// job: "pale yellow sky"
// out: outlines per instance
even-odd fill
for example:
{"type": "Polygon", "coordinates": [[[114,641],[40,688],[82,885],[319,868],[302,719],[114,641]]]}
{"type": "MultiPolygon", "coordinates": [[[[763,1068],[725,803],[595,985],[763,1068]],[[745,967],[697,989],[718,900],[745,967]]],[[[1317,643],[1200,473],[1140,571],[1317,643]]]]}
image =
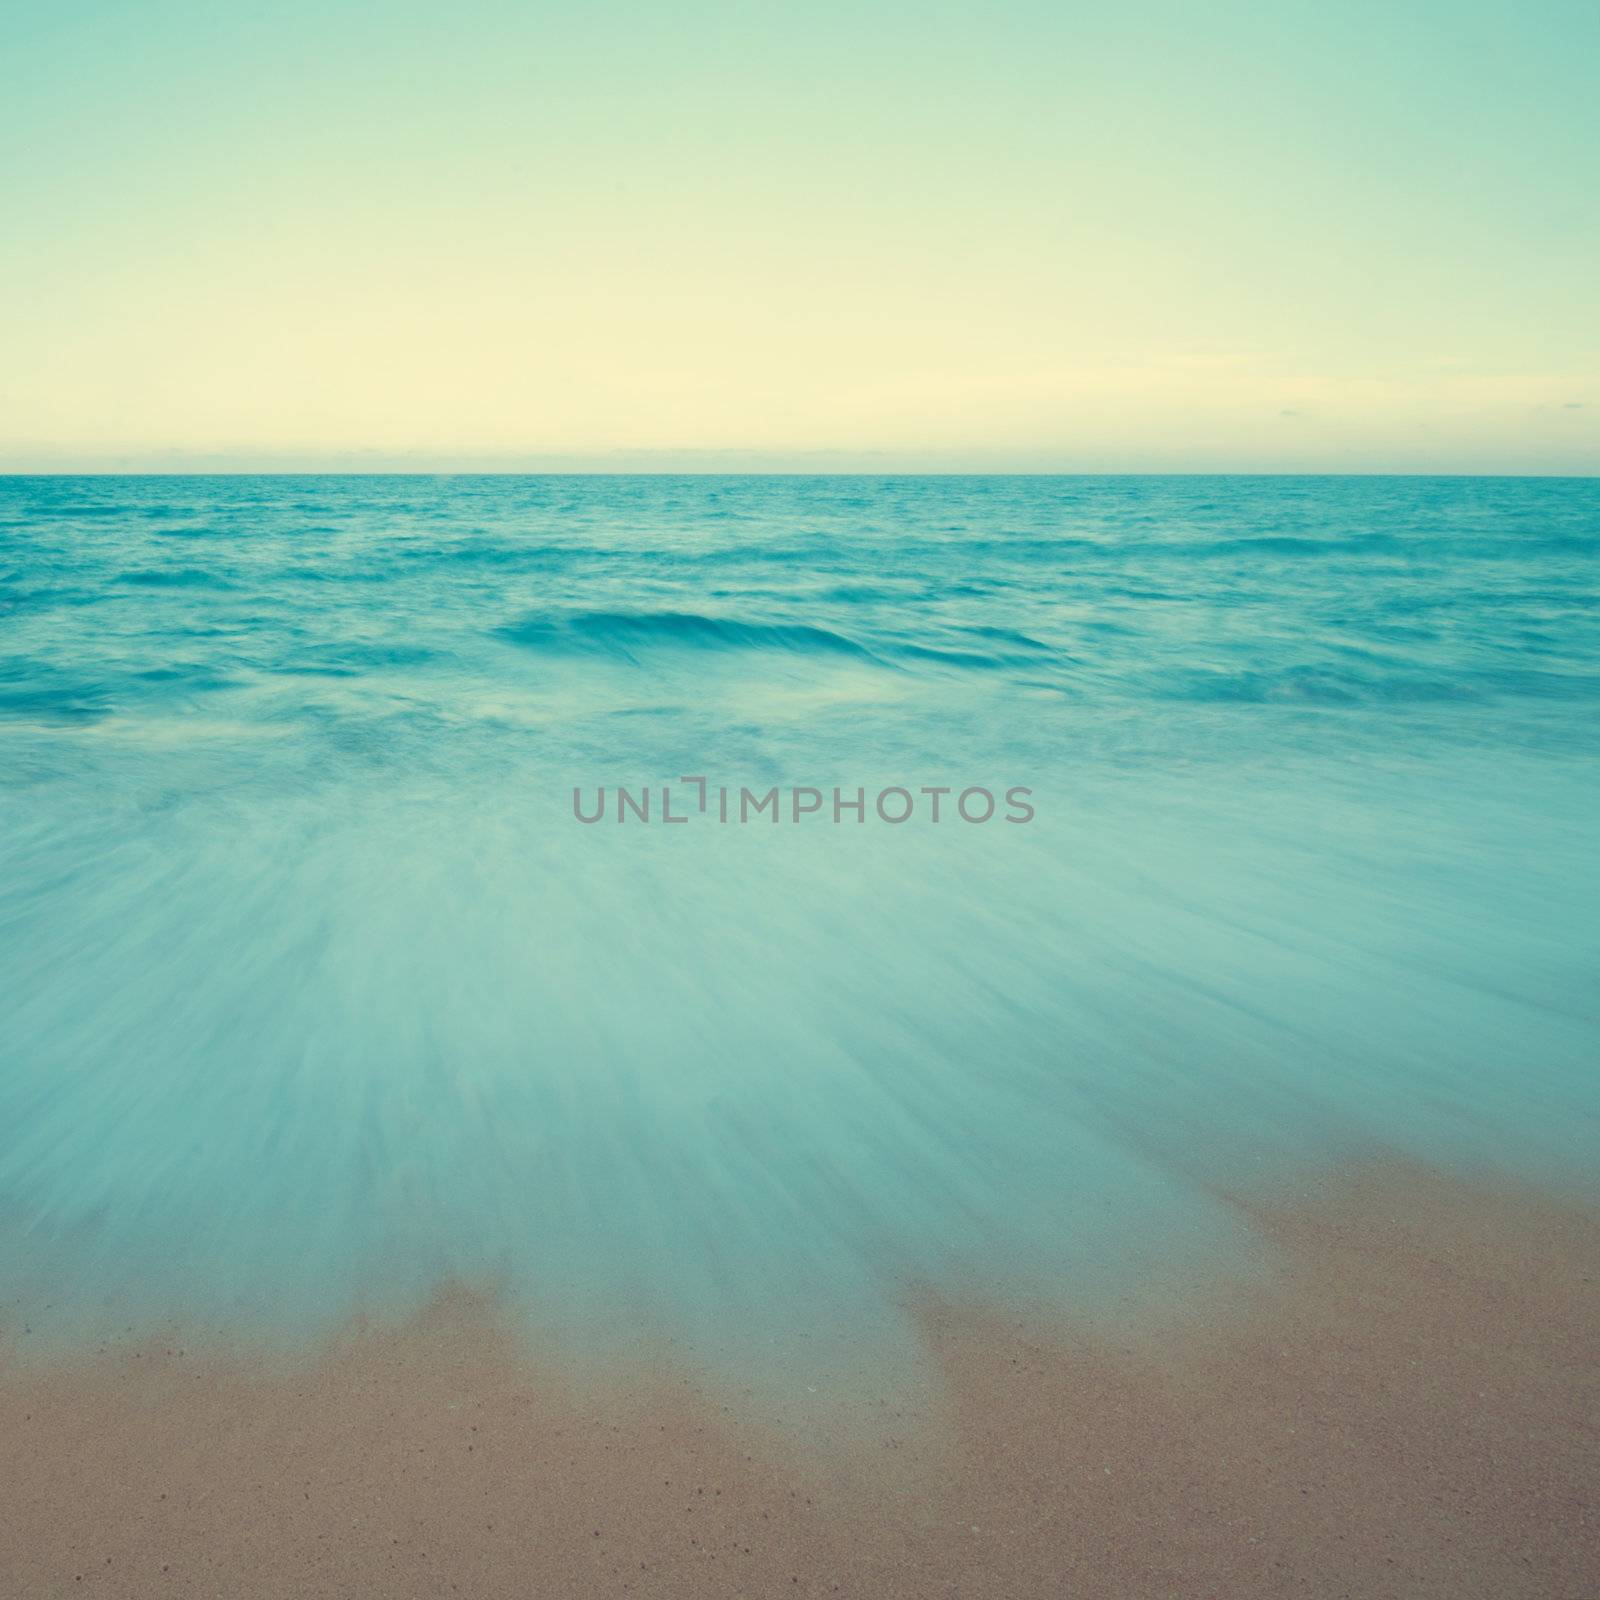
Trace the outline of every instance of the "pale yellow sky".
{"type": "Polygon", "coordinates": [[[1594,109],[1581,56],[1597,39],[1589,8],[1475,2],[1398,19],[1378,6],[1346,9],[1152,6],[1126,13],[1026,4],[796,12],[705,3],[658,12],[609,4],[591,16],[474,0],[448,12],[401,4],[376,32],[357,7],[286,3],[247,19],[181,0],[138,11],[96,0],[24,1],[0,27],[0,158],[8,216],[0,273],[0,467],[617,463],[673,464],[742,452],[761,464],[1209,470],[1594,471],[1600,463],[1594,109]]]}

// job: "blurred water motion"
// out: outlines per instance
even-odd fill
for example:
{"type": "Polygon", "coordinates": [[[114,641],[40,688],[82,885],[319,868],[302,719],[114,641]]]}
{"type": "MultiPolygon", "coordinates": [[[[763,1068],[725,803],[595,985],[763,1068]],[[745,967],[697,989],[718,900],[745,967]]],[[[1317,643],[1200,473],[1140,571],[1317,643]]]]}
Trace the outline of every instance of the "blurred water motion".
{"type": "Polygon", "coordinates": [[[0,1291],[43,1332],[173,1316],[296,1338],[358,1307],[403,1307],[451,1274],[504,1284],[531,1322],[583,1345],[632,1332],[747,1353],[900,1337],[900,1298],[917,1287],[1043,1294],[1086,1305],[1246,1244],[1212,1193],[1377,1145],[1556,1182],[1591,1175],[1600,1139],[1597,1049],[1600,485],[1592,481],[1352,479],[101,478],[0,480],[0,1291]],[[1031,787],[1032,823],[842,821],[578,825],[572,789],[673,784],[688,773],[722,785],[1031,787]]]}

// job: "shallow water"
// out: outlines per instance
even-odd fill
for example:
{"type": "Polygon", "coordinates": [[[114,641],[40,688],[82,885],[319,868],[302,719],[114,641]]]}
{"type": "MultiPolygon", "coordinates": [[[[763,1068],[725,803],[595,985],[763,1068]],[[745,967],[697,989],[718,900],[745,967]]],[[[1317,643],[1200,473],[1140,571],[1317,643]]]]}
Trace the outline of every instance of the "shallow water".
{"type": "Polygon", "coordinates": [[[1181,1265],[1249,1255],[1214,1186],[1271,1180],[1376,1143],[1441,1162],[1488,1162],[1551,1183],[1591,1177],[1600,1140],[1600,861],[1592,815],[1600,770],[1600,484],[1589,479],[0,478],[0,1292],[36,1338],[170,1317],[292,1339],[359,1307],[402,1309],[451,1274],[500,1282],[532,1324],[586,1348],[638,1334],[755,1358],[898,1340],[907,1287],[1104,1302],[1181,1265]],[[924,785],[994,792],[992,820],[930,819],[924,785]],[[785,813],[739,822],[739,790],[777,787],[785,813]],[[616,787],[651,791],[651,822],[616,821],[616,787]],[[912,819],[892,826],[872,806],[882,789],[910,790],[912,819]],[[572,809],[605,788],[608,820],[584,826],[572,809]],[[1004,792],[1022,785],[1035,815],[1007,823],[1004,792]],[[793,788],[817,789],[823,810],[793,819],[793,788]],[[867,810],[832,820],[834,786],[867,810]],[[662,825],[661,786],[688,822],[662,825]]]}

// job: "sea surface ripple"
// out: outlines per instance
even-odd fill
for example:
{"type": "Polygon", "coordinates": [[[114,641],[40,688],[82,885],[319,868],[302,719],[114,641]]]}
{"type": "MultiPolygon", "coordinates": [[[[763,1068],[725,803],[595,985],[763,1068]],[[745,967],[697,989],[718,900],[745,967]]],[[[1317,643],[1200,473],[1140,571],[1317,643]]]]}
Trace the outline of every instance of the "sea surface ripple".
{"type": "Polygon", "coordinates": [[[375,477],[0,478],[0,1301],[39,1338],[173,1318],[296,1339],[356,1310],[404,1310],[448,1277],[499,1284],[536,1326],[582,1347],[642,1332],[753,1360],[905,1337],[908,1293],[1038,1294],[1084,1305],[1135,1292],[1165,1267],[1249,1254],[1218,1191],[1382,1149],[1560,1184],[1591,1181],[1600,1140],[1600,849],[1600,481],[1531,478],[375,477]],[[578,823],[572,794],[685,785],[866,790],[867,817],[578,823]],[[1030,789],[1031,822],[928,817],[922,787],[1030,789]],[[906,787],[919,809],[898,827],[872,814],[873,794],[906,787]]]}

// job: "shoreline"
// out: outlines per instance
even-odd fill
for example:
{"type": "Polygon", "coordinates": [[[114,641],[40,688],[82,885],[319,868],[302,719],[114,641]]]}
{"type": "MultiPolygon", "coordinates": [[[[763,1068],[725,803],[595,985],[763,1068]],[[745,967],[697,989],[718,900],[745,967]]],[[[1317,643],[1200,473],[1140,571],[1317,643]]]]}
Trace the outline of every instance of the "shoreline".
{"type": "Polygon", "coordinates": [[[1295,1200],[1231,1200],[1265,1244],[1267,1271],[1186,1290],[1163,1315],[1077,1322],[1043,1310],[926,1300],[915,1307],[922,1352],[905,1393],[862,1392],[818,1418],[726,1389],[666,1356],[580,1379],[522,1342],[487,1298],[453,1289],[402,1327],[360,1326],[295,1362],[145,1340],[66,1359],[0,1356],[0,1576],[7,1595],[661,1595],[1216,1595],[1579,1596],[1600,1584],[1600,1210],[1510,1184],[1389,1162],[1365,1164],[1295,1200]]]}

